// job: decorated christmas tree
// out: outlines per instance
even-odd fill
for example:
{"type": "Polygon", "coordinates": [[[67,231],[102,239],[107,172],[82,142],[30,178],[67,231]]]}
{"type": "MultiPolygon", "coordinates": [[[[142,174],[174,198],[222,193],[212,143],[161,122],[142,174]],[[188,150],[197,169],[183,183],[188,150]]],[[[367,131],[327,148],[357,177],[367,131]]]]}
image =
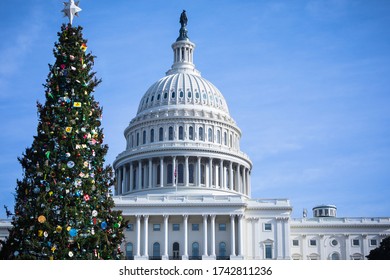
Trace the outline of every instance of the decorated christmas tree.
{"type": "Polygon", "coordinates": [[[108,147],[103,142],[104,135],[101,126],[102,109],[94,98],[93,93],[100,81],[92,70],[95,57],[87,51],[87,42],[82,35],[82,27],[72,27],[72,19],[81,10],[73,1],[69,1],[63,10],[70,20],[70,24],[63,24],[54,49],[55,63],[49,66],[50,71],[45,86],[45,104],[38,103],[38,122],[37,133],[32,144],[19,159],[24,171],[23,178],[17,181],[15,200],[15,209],[9,236],[2,248],[1,257],[5,259],[118,259],[123,256],[119,248],[123,238],[123,224],[121,213],[113,210],[114,204],[110,188],[113,184],[113,174],[111,166],[104,166],[104,160],[108,147]]]}

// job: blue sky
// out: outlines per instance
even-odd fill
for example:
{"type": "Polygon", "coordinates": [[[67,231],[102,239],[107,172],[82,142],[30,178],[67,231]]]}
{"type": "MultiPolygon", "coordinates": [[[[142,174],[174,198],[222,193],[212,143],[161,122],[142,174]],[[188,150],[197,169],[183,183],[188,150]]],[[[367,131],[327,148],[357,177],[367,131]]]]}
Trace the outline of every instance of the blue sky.
{"type": "MultiPolygon", "coordinates": [[[[390,216],[390,1],[329,0],[287,1],[270,0],[258,1],[208,1],[204,0],[190,1],[102,1],[82,0],[80,6],[83,10],[73,24],[84,26],[84,37],[88,39],[88,49],[97,57],[94,69],[103,82],[96,90],[95,96],[103,107],[103,123],[106,143],[110,146],[106,161],[110,164],[125,147],[123,132],[129,121],[135,116],[139,101],[150,85],[162,77],[172,64],[173,58],[171,47],[178,35],[180,12],[187,9],[189,37],[197,45],[194,61],[201,74],[219,88],[228,103],[230,112],[243,132],[241,149],[248,154],[253,162],[252,179],[252,198],[289,198],[294,209],[293,216],[300,217],[304,207],[309,210],[318,204],[329,203],[338,206],[338,216],[390,216]]],[[[17,159],[32,142],[36,134],[37,120],[36,100],[44,101],[43,84],[49,71],[48,64],[54,62],[52,50],[62,23],[67,21],[61,16],[62,0],[14,0],[6,2],[9,7],[0,10],[0,119],[1,136],[0,141],[0,218],[5,218],[4,203],[13,209],[13,194],[17,178],[22,178],[22,170],[17,159]]]]}

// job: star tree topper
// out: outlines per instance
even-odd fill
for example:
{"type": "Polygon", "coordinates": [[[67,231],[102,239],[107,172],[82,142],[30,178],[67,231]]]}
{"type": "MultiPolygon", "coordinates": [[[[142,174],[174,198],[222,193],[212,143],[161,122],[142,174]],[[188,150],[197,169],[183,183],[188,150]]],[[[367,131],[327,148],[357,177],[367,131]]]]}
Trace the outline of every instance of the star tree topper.
{"type": "Polygon", "coordinates": [[[71,26],[73,21],[74,16],[78,16],[78,11],[79,13],[82,9],[78,7],[79,2],[78,0],[75,4],[74,0],[69,0],[69,2],[64,2],[65,7],[64,8],[62,11],[64,14],[65,17],[66,15],[69,19],[71,26]]]}

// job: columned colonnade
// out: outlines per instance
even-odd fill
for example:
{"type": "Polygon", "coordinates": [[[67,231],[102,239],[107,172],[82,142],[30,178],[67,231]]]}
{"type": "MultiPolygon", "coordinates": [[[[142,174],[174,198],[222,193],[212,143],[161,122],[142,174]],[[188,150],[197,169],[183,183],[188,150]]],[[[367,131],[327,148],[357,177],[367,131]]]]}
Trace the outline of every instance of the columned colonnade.
{"type": "Polygon", "coordinates": [[[183,186],[186,187],[193,186],[226,190],[233,191],[246,195],[250,195],[250,169],[242,164],[219,158],[204,157],[196,156],[169,156],[163,157],[147,158],[129,162],[121,165],[116,168],[116,176],[117,180],[116,187],[116,195],[122,195],[130,192],[155,188],[183,186]]]}
{"type": "MultiPolygon", "coordinates": [[[[217,250],[216,231],[216,219],[219,215],[213,215],[206,214],[202,215],[202,229],[196,237],[191,236],[191,241],[195,240],[201,244],[196,256],[191,247],[189,232],[189,219],[192,215],[183,214],[182,216],[182,243],[180,246],[182,254],[180,259],[189,259],[194,258],[205,259],[209,258],[214,259],[221,256],[217,250]],[[201,238],[198,241],[197,237],[201,238]]],[[[156,238],[151,236],[150,229],[153,230],[150,221],[151,217],[155,218],[159,216],[141,215],[135,215],[136,222],[135,224],[136,238],[133,244],[135,248],[134,253],[134,258],[156,258],[169,259],[170,255],[170,248],[173,243],[169,235],[169,227],[173,224],[169,222],[170,217],[178,218],[178,215],[161,215],[163,222],[161,231],[163,234],[161,249],[158,256],[153,255],[154,253],[151,247],[156,238]]],[[[243,247],[243,222],[244,214],[235,215],[231,214],[229,219],[230,223],[226,224],[226,230],[229,234],[229,240],[226,240],[228,244],[230,255],[223,256],[230,258],[236,257],[241,258],[244,256],[243,247]]]]}

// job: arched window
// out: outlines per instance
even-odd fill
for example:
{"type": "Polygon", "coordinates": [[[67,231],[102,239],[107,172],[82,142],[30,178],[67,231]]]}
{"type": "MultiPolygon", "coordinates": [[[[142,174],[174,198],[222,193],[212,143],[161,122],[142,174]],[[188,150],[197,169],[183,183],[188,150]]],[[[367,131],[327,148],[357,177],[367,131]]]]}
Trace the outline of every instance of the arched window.
{"type": "Polygon", "coordinates": [[[181,98],[185,97],[184,96],[184,95],[183,91],[180,91],[179,96],[181,98]]]}
{"type": "Polygon", "coordinates": [[[194,164],[189,164],[188,170],[189,174],[189,182],[190,184],[194,184],[194,164]]]}
{"type": "Polygon", "coordinates": [[[159,130],[159,141],[163,141],[163,127],[160,127],[159,130]]]}
{"type": "Polygon", "coordinates": [[[209,128],[208,131],[208,140],[209,142],[213,142],[213,132],[212,128],[209,128]]]}
{"type": "Polygon", "coordinates": [[[168,93],[166,91],[164,94],[164,98],[165,100],[168,96],[168,93]]]}
{"type": "Polygon", "coordinates": [[[217,130],[217,143],[220,144],[221,144],[221,131],[219,130],[217,130]]]}
{"type": "Polygon", "coordinates": [[[200,141],[204,141],[204,138],[203,127],[199,127],[199,139],[200,141]]]}
{"type": "Polygon", "coordinates": [[[194,140],[194,133],[193,126],[190,126],[189,129],[189,140],[194,140]]]}
{"type": "Polygon", "coordinates": [[[171,94],[171,98],[174,99],[175,98],[175,94],[174,90],[171,94]]]}
{"type": "Polygon", "coordinates": [[[172,172],[173,174],[172,164],[168,164],[167,167],[167,184],[171,184],[173,183],[172,172]]]}
{"type": "Polygon", "coordinates": [[[143,134],[143,144],[146,144],[146,132],[144,129],[143,134]]]}
{"type": "Polygon", "coordinates": [[[173,259],[179,259],[180,247],[179,243],[177,242],[175,242],[174,241],[172,250],[173,254],[173,259]]]}
{"type": "Polygon", "coordinates": [[[227,132],[224,132],[224,145],[227,146],[227,132]]]}
{"type": "Polygon", "coordinates": [[[231,148],[233,145],[232,134],[230,134],[230,141],[229,142],[231,148]]]}
{"type": "Polygon", "coordinates": [[[126,259],[133,259],[134,255],[133,257],[133,244],[130,242],[126,244],[126,259]]]}
{"type": "Polygon", "coordinates": [[[139,146],[139,134],[137,131],[136,142],[136,146],[139,146]]]}
{"type": "Polygon", "coordinates": [[[184,131],[183,126],[179,126],[179,140],[184,140],[184,131]]]}
{"type": "Polygon", "coordinates": [[[155,242],[153,245],[153,258],[157,259],[158,258],[161,256],[160,251],[160,244],[159,242],[155,242]]]}
{"type": "Polygon", "coordinates": [[[340,260],[340,255],[336,252],[335,252],[331,255],[331,259],[334,260],[340,260]]]}
{"type": "Polygon", "coordinates": [[[226,257],[226,243],[224,242],[220,242],[219,245],[219,256],[222,257],[226,257]]]}
{"type": "Polygon", "coordinates": [[[153,143],[154,141],[154,129],[151,129],[150,134],[150,142],[153,143]]]}
{"type": "Polygon", "coordinates": [[[194,258],[198,258],[199,256],[199,243],[197,242],[193,242],[192,245],[192,257],[194,258]]]}
{"type": "Polygon", "coordinates": [[[171,125],[169,128],[169,140],[171,141],[175,139],[173,139],[174,137],[174,133],[173,128],[171,125]]]}

